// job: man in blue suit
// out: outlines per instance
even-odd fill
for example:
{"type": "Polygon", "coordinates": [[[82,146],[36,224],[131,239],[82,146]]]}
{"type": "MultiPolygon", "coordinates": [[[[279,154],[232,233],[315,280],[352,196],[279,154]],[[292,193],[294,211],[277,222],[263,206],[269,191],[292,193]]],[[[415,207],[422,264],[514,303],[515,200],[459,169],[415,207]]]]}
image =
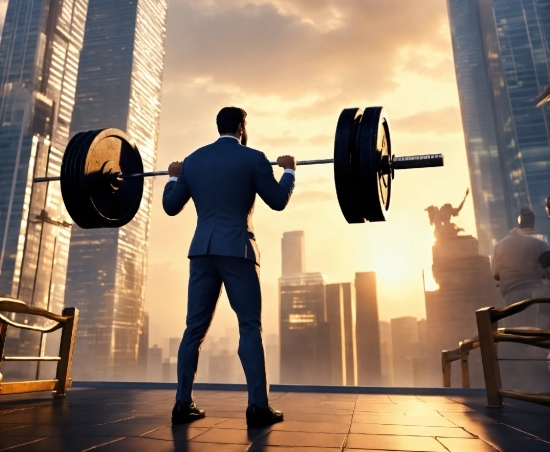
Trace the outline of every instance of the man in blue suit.
{"type": "Polygon", "coordinates": [[[265,368],[265,357],[261,334],[261,297],[259,277],[260,256],[253,231],[252,218],[256,193],[273,209],[281,212],[289,202],[294,186],[296,164],[293,156],[282,156],[277,159],[277,164],[285,169],[279,183],[274,177],[272,166],[263,153],[247,147],[246,111],[235,107],[226,107],[219,112],[216,119],[220,137],[216,142],[198,149],[181,162],[173,162],[169,168],[170,179],[164,189],[163,206],[166,213],[172,216],[178,214],[189,200],[193,199],[198,217],[197,226],[189,249],[190,273],[186,327],[178,354],[178,387],[172,417],[172,423],[183,423],[204,417],[205,412],[196,405],[192,397],[192,387],[197,368],[200,348],[211,323],[223,283],[231,306],[238,318],[240,338],[238,352],[247,381],[248,391],[247,425],[252,428],[283,421],[283,413],[272,409],[268,403],[268,386],[265,368]]]}

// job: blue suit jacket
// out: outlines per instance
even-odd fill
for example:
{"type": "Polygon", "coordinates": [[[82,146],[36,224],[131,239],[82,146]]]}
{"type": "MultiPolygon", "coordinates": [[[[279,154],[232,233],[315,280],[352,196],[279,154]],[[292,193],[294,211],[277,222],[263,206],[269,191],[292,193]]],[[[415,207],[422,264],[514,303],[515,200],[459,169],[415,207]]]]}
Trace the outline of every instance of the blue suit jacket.
{"type": "Polygon", "coordinates": [[[169,182],[165,187],[163,195],[163,208],[167,214],[173,216],[181,211],[191,197],[194,202],[198,216],[197,225],[188,256],[213,255],[242,257],[255,261],[259,266],[260,256],[253,231],[252,218],[256,193],[274,210],[283,210],[288,203],[294,187],[294,175],[285,172],[278,183],[274,177],[272,166],[262,152],[241,145],[236,139],[229,137],[221,137],[216,142],[196,150],[183,161],[182,168],[177,180],[169,182]]]}

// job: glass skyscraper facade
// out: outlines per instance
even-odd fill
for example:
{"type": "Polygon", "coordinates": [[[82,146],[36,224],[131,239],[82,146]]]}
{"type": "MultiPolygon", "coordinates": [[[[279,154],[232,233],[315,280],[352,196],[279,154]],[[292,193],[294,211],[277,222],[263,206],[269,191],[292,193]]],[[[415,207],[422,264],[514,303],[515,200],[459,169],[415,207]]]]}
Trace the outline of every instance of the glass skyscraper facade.
{"type": "MultiPolygon", "coordinates": [[[[76,94],[75,110],[71,127],[71,134],[86,130],[114,127],[123,130],[135,141],[142,156],[145,171],[153,171],[156,165],[167,6],[167,0],[90,0],[76,94]]],[[[67,279],[66,304],[77,307],[81,312],[73,375],[79,379],[134,379],[138,359],[140,335],[144,333],[144,304],[148,242],[152,201],[152,179],[146,178],[140,209],[133,220],[123,228],[84,230],[74,226],[72,231],[67,279]]]]}
{"type": "MultiPolygon", "coordinates": [[[[71,222],[63,206],[59,182],[32,184],[32,178],[38,176],[58,176],[63,152],[68,141],[75,96],[76,82],[88,0],[9,0],[0,46],[0,154],[2,161],[0,168],[0,292],[20,299],[33,306],[60,313],[63,306],[71,222]]],[[[12,329],[6,341],[6,354],[36,355],[46,350],[45,336],[29,331],[12,329]]],[[[12,374],[18,378],[35,376],[36,363],[10,363],[3,371],[8,379],[12,374]]],[[[17,319],[24,323],[34,323],[34,319],[21,316],[17,319]]]]}
{"type": "Polygon", "coordinates": [[[486,255],[491,254],[494,244],[515,226],[522,205],[531,204],[538,221],[536,228],[546,236],[550,236],[550,227],[545,219],[544,202],[550,191],[550,107],[535,108],[535,99],[550,82],[550,3],[546,0],[448,0],[448,6],[456,73],[477,225],[480,253],[486,255]]]}

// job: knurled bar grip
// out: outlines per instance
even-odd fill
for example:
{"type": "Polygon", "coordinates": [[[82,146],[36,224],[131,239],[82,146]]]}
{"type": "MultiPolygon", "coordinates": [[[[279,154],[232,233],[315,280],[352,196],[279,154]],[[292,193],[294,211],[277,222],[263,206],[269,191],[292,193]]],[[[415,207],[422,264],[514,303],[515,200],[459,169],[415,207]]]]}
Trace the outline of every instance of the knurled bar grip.
{"type": "Polygon", "coordinates": [[[426,155],[422,155],[399,157],[394,157],[392,162],[393,170],[404,169],[416,168],[437,167],[444,166],[444,160],[442,154],[428,154],[426,155]]]}
{"type": "MultiPolygon", "coordinates": [[[[393,160],[393,169],[399,169],[419,168],[428,167],[434,167],[443,166],[443,154],[429,154],[427,155],[421,155],[406,157],[395,157],[393,160]]],[[[125,174],[116,175],[119,178],[132,178],[158,176],[168,175],[168,171],[158,171],[154,172],[147,172],[123,175],[125,174]]],[[[314,160],[305,160],[296,162],[296,166],[308,165],[327,164],[334,163],[334,159],[318,159],[314,160]]],[[[50,177],[37,177],[32,180],[36,183],[41,182],[58,181],[62,178],[59,176],[54,176],[50,177]]],[[[273,166],[277,165],[277,162],[269,162],[273,166]]]]}

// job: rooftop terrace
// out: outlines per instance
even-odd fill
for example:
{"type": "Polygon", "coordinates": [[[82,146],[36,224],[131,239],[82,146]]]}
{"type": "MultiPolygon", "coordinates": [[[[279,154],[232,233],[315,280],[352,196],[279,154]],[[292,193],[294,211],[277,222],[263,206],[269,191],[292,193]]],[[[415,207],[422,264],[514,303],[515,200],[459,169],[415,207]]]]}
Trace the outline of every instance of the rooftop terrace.
{"type": "MultiPolygon", "coordinates": [[[[271,405],[285,412],[285,421],[267,428],[247,430],[244,415],[247,404],[246,392],[238,390],[195,390],[195,400],[207,411],[207,417],[187,425],[172,426],[170,417],[174,396],[173,389],[143,389],[122,384],[117,387],[79,387],[75,384],[65,399],[53,399],[48,392],[0,397],[0,450],[21,451],[106,451],[271,452],[298,451],[316,452],[357,451],[499,451],[550,451],[550,408],[517,401],[506,401],[503,409],[487,409],[485,397],[478,390],[440,391],[438,395],[422,395],[430,392],[419,390],[401,391],[410,394],[302,392],[271,391],[271,405]]],[[[369,392],[381,392],[382,388],[375,388],[369,392]]]]}

